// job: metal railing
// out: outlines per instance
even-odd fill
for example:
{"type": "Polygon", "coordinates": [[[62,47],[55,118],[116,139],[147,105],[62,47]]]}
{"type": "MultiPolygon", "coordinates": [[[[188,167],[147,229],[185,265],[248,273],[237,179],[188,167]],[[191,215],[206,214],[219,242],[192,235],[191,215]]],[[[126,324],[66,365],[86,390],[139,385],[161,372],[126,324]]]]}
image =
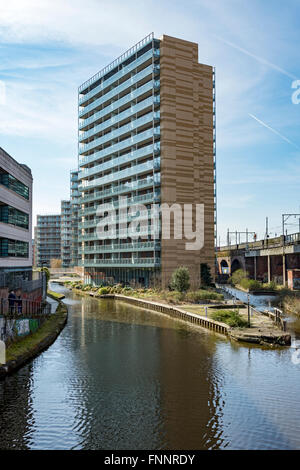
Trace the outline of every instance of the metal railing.
{"type": "Polygon", "coordinates": [[[15,317],[13,318],[20,317],[31,315],[47,315],[51,314],[51,306],[49,303],[27,299],[18,298],[14,299],[6,298],[0,298],[0,315],[4,316],[15,317]]]}
{"type": "Polygon", "coordinates": [[[39,279],[28,280],[24,275],[20,274],[13,273],[9,273],[3,272],[5,273],[0,273],[0,288],[8,288],[9,290],[14,289],[20,289],[24,292],[31,292],[35,290],[43,287],[43,282],[44,277],[43,273],[39,273],[39,279]]]}
{"type": "Polygon", "coordinates": [[[120,56],[93,76],[79,87],[79,92],[85,89],[99,79],[116,67],[122,62],[143,47],[153,40],[155,34],[152,32],[120,56]]]}

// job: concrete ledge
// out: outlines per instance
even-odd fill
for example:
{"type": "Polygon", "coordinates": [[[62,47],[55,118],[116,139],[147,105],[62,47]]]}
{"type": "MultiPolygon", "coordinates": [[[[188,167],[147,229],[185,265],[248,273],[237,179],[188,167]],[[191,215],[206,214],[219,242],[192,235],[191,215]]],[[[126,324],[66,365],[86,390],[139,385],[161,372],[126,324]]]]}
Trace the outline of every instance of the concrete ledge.
{"type": "Polygon", "coordinates": [[[41,328],[31,335],[29,335],[8,347],[6,356],[14,358],[8,360],[5,365],[0,365],[0,379],[12,373],[24,365],[50,346],[56,339],[66,324],[68,315],[67,307],[63,304],[59,303],[56,313],[50,316],[41,327],[41,328]]]}

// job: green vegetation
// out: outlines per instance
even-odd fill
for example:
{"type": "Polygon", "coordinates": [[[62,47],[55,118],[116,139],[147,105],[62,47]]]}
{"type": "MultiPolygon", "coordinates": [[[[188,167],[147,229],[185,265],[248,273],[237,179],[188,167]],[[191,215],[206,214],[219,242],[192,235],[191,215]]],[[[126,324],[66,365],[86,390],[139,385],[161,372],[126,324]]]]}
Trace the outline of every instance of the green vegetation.
{"type": "Polygon", "coordinates": [[[178,268],[172,273],[171,284],[171,288],[175,291],[177,291],[181,293],[184,293],[188,291],[190,286],[190,277],[189,272],[187,267],[182,266],[178,268]]]}
{"type": "Polygon", "coordinates": [[[282,305],[283,303],[284,310],[286,310],[297,315],[300,315],[300,296],[296,294],[292,295],[290,294],[291,295],[286,295],[283,299],[282,305]]]}
{"type": "Polygon", "coordinates": [[[49,290],[47,290],[47,295],[52,298],[56,300],[62,300],[65,296],[62,294],[49,290]]]}
{"type": "Polygon", "coordinates": [[[12,343],[7,349],[7,353],[6,357],[6,361],[15,360],[21,356],[25,356],[30,354],[30,352],[34,352],[38,347],[40,343],[47,339],[48,336],[56,332],[61,328],[66,319],[67,309],[63,304],[60,304],[57,309],[55,314],[51,315],[45,322],[36,332],[25,337],[16,342],[12,343]]]}
{"type": "Polygon", "coordinates": [[[275,282],[273,280],[272,282],[263,284],[257,280],[249,279],[249,274],[245,271],[241,269],[239,269],[234,272],[229,280],[229,282],[235,286],[239,286],[247,290],[252,291],[262,290],[271,291],[269,290],[274,291],[278,289],[278,288],[275,282]]]}
{"type": "Polygon", "coordinates": [[[237,311],[231,310],[216,310],[211,314],[211,318],[214,320],[225,323],[232,327],[244,328],[248,326],[248,322],[244,319],[241,316],[237,311]]]}
{"type": "Polygon", "coordinates": [[[206,286],[211,286],[212,284],[212,279],[211,275],[210,268],[207,263],[201,263],[201,285],[206,286]]]}
{"type": "Polygon", "coordinates": [[[199,303],[200,302],[213,300],[218,301],[222,301],[225,297],[221,294],[216,292],[213,288],[201,289],[195,291],[181,292],[177,290],[165,290],[157,288],[133,288],[129,286],[123,287],[120,283],[113,286],[97,286],[85,285],[81,283],[69,281],[65,281],[65,286],[84,292],[95,292],[96,295],[119,294],[154,301],[161,301],[173,304],[179,304],[183,302],[199,303]]]}

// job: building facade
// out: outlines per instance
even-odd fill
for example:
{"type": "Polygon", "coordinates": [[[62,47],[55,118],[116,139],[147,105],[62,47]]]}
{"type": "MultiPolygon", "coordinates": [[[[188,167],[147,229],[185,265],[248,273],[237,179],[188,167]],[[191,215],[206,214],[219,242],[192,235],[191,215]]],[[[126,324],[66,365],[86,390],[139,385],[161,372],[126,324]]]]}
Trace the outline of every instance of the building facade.
{"type": "Polygon", "coordinates": [[[30,279],[32,274],[32,176],[31,171],[25,164],[20,164],[0,147],[0,272],[20,273],[24,277],[30,279]]]}
{"type": "Polygon", "coordinates": [[[157,282],[165,287],[169,284],[172,273],[180,264],[189,267],[193,286],[200,286],[201,263],[208,264],[213,275],[214,271],[215,202],[215,145],[214,90],[215,84],[213,67],[198,63],[198,48],[197,44],[166,36],[156,40],[152,33],[79,87],[79,191],[81,191],[78,229],[79,263],[84,269],[85,282],[100,284],[105,278],[115,282],[136,283],[147,286],[157,282]],[[186,251],[187,238],[178,239],[171,230],[171,239],[162,239],[161,220],[157,223],[155,238],[149,230],[153,206],[163,204],[204,204],[204,246],[194,251],[186,251]],[[103,219],[104,212],[99,213],[99,206],[115,211],[109,220],[115,220],[116,224],[112,234],[99,237],[99,229],[103,233],[108,219],[103,219]],[[138,237],[131,237],[127,229],[137,216],[140,224],[138,237]],[[129,211],[138,204],[142,204],[136,213],[129,211]],[[124,213],[123,204],[129,209],[124,213]]]}
{"type": "Polygon", "coordinates": [[[61,259],[61,214],[56,215],[37,215],[37,224],[35,232],[36,237],[35,241],[36,253],[36,266],[39,267],[51,267],[51,260],[56,259],[61,259]]]}
{"type": "Polygon", "coordinates": [[[71,255],[72,257],[71,248],[72,233],[71,220],[71,204],[70,200],[62,200],[61,203],[61,258],[62,264],[60,265],[64,268],[67,268],[71,266],[71,255]]]}
{"type": "Polygon", "coordinates": [[[78,224],[79,198],[80,194],[78,190],[78,170],[72,170],[70,173],[70,191],[71,213],[71,266],[76,267],[79,265],[78,244],[78,224]]]}

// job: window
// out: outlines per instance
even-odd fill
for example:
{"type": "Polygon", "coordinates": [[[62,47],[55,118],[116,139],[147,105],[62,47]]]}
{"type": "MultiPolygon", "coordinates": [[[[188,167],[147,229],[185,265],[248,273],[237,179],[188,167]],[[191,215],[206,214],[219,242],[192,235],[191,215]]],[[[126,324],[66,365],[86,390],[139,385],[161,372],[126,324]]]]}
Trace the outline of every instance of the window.
{"type": "Polygon", "coordinates": [[[1,168],[0,169],[0,184],[1,184],[12,190],[21,196],[28,200],[29,200],[29,187],[24,184],[13,176],[1,168]]]}
{"type": "Polygon", "coordinates": [[[0,257],[17,257],[28,258],[29,254],[29,244],[30,243],[17,240],[13,240],[5,238],[0,238],[0,257]]]}
{"type": "Polygon", "coordinates": [[[29,215],[11,206],[3,204],[0,204],[0,222],[4,222],[5,223],[14,225],[22,228],[27,229],[29,228],[29,215]]]}

